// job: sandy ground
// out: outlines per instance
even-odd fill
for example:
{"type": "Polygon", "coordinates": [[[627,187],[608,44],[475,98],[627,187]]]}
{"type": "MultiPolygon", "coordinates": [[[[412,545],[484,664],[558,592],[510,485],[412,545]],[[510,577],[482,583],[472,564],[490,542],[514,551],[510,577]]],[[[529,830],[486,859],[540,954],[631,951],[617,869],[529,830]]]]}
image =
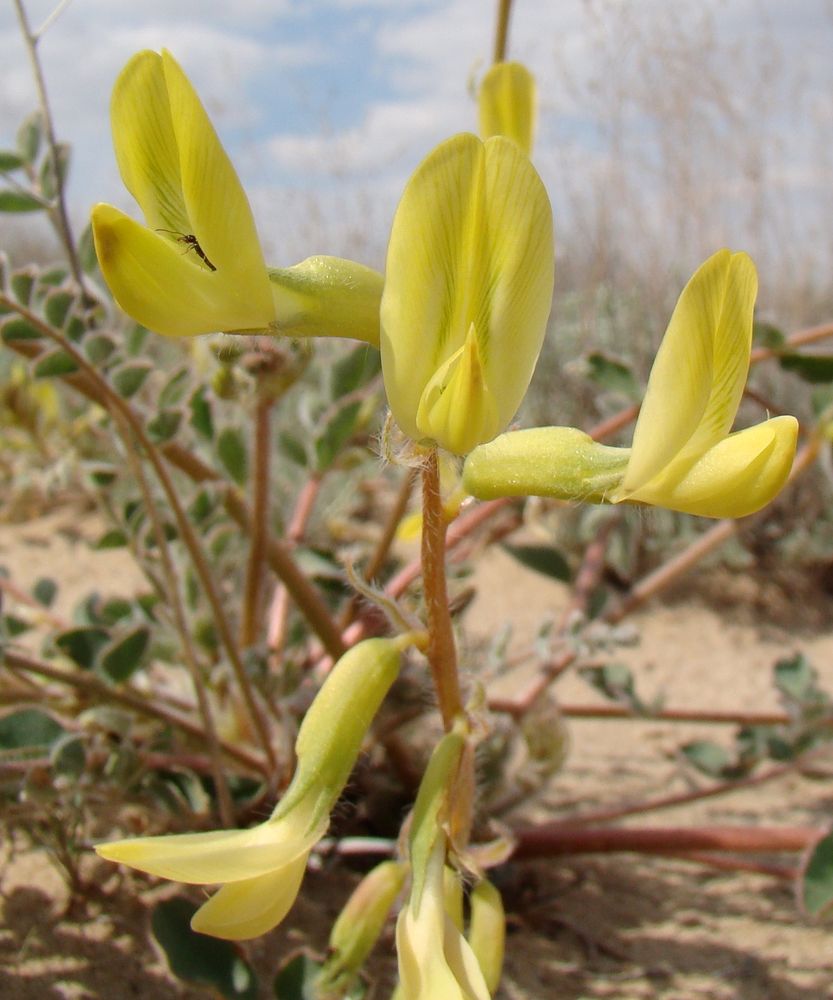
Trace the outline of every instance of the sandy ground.
{"type": "MultiPolygon", "coordinates": [[[[511,920],[502,1000],[617,998],[800,1000],[833,997],[833,941],[830,930],[801,921],[789,884],[766,876],[715,871],[686,862],[619,854],[510,864],[499,874],[511,920]]],[[[0,864],[0,998],[42,998],[197,997],[209,994],[184,988],[169,976],[148,932],[150,903],[166,890],[141,877],[121,877],[90,857],[84,869],[102,891],[96,899],[72,906],[66,889],[45,854],[5,843],[0,864]]],[[[800,650],[812,660],[827,690],[833,690],[833,635],[827,630],[802,631],[772,624],[790,620],[783,605],[777,615],[751,604],[748,580],[726,578],[709,586],[713,607],[693,598],[652,606],[631,619],[639,644],[616,650],[614,659],[631,664],[645,698],[661,692],[670,708],[778,709],[771,679],[773,662],[800,650]]],[[[730,743],[731,727],[635,721],[568,721],[570,753],[534,808],[536,819],[680,791],[702,782],[681,765],[677,747],[686,740],[703,737],[730,743]]],[[[93,530],[86,519],[60,512],[23,526],[0,526],[0,562],[23,587],[45,573],[61,576],[62,590],[56,610],[63,615],[91,581],[104,592],[117,581],[121,592],[140,581],[126,575],[121,553],[90,553],[82,539],[93,530]]],[[[833,819],[833,783],[793,775],[759,788],[642,817],[640,824],[677,826],[702,823],[823,826],[833,819]]],[[[478,596],[465,614],[471,648],[495,635],[502,623],[512,620],[518,641],[528,640],[547,614],[557,614],[565,599],[565,589],[523,569],[501,552],[492,552],[477,571],[478,596]]],[[[276,957],[305,942],[322,949],[332,918],[357,875],[330,869],[309,875],[303,897],[284,926],[253,947],[256,964],[274,969],[276,957]]],[[[597,698],[582,679],[567,674],[554,691],[562,701],[591,703],[597,698]]],[[[395,967],[390,933],[382,944],[376,972],[383,983],[395,967]]],[[[816,621],[827,619],[829,597],[816,595],[816,621]]],[[[501,679],[503,692],[517,688],[518,676],[501,679]]]]}

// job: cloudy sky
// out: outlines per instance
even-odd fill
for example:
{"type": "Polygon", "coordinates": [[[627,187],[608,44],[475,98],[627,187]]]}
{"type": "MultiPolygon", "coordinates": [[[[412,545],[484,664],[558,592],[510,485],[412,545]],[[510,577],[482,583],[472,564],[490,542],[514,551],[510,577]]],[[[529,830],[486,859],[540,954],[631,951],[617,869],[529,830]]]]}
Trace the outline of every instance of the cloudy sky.
{"type": "MultiPolygon", "coordinates": [[[[716,245],[748,246],[774,268],[786,257],[795,271],[825,253],[833,260],[833,3],[826,0],[643,0],[516,0],[509,54],[526,62],[539,80],[541,115],[535,159],[553,198],[557,231],[584,238],[576,252],[601,256],[647,235],[658,259],[672,256],[687,267],[716,245]]],[[[273,263],[288,263],[314,252],[350,253],[378,265],[396,198],[410,170],[437,141],[476,122],[469,84],[489,64],[495,4],[482,0],[74,0],[43,38],[41,49],[59,134],[74,145],[71,203],[77,220],[99,199],[130,207],[118,179],[109,140],[108,105],[111,84],[127,58],[139,48],[170,48],[193,80],[244,180],[273,263]]],[[[0,145],[11,145],[17,123],[35,106],[34,91],[11,0],[0,7],[0,145]]],[[[28,0],[31,23],[40,24],[54,6],[53,0],[28,0]]]]}

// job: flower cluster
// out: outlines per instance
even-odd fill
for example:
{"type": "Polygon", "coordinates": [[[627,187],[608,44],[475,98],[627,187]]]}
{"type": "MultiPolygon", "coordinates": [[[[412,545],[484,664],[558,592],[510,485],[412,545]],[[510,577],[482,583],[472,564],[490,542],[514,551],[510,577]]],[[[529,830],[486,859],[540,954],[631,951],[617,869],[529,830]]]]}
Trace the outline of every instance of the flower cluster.
{"type": "MultiPolygon", "coordinates": [[[[463,487],[477,498],[536,495],[596,503],[652,504],[707,517],[740,517],[764,507],[785,484],[796,448],[797,421],[786,415],[731,434],[749,367],[757,277],[748,256],[720,249],[697,270],[680,296],[652,369],[630,449],[602,446],[574,427],[549,427],[507,432],[530,383],[547,329],[555,276],[552,211],[543,182],[531,161],[536,99],[534,78],[517,63],[497,63],[482,80],[479,98],[480,137],[464,133],[445,140],[424,159],[408,182],[393,221],[384,276],[356,262],[322,255],[285,268],[267,267],[248,199],[197,95],[170,53],[141,52],[132,58],[117,80],[112,101],[113,136],[121,176],[144,214],[144,225],[109,205],[97,205],[91,217],[100,267],[118,305],[138,322],[171,337],[218,331],[308,337],[344,335],[380,348],[384,383],[393,419],[419,450],[439,448],[464,459],[463,487]]],[[[397,674],[401,652],[414,637],[365,640],[342,656],[318,694],[298,733],[296,775],[269,820],[251,829],[142,838],[99,845],[100,856],[173,881],[222,885],[194,916],[195,930],[236,941],[262,934],[283,920],[296,895],[311,851],[323,835],[374,715],[397,674]]],[[[384,863],[360,884],[334,928],[322,981],[334,985],[360,968],[402,889],[409,894],[396,921],[401,1000],[488,1000],[499,982],[504,924],[499,895],[477,870],[465,935],[458,872],[467,867],[465,817],[460,818],[473,742],[463,720],[437,745],[413,810],[406,858],[384,863]]]]}

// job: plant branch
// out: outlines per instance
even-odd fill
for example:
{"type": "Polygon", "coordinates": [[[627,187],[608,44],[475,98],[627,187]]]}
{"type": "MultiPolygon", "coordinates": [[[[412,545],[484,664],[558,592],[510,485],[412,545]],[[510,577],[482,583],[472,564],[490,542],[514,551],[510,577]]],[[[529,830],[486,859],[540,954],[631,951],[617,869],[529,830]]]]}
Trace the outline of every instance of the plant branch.
{"type": "Polygon", "coordinates": [[[452,729],[455,717],[463,711],[457,668],[456,649],[448,603],[445,569],[446,533],[447,524],[440,491],[438,459],[436,449],[432,449],[427,455],[422,471],[423,497],[422,572],[429,639],[426,655],[430,666],[444,725],[447,731],[452,729]]]}
{"type": "MultiPolygon", "coordinates": [[[[121,705],[139,714],[160,720],[202,743],[206,743],[206,733],[200,725],[176,712],[148,700],[130,689],[116,688],[105,683],[91,675],[67,671],[36,659],[30,655],[6,648],[3,653],[6,667],[42,677],[73,688],[98,701],[121,705]]],[[[220,745],[224,753],[249,769],[259,774],[266,774],[267,766],[264,760],[239,745],[221,741],[220,745]]]]}
{"type": "Polygon", "coordinates": [[[249,554],[246,572],[244,597],[240,630],[240,644],[245,649],[256,644],[260,636],[260,617],[264,576],[265,545],[268,533],[270,454],[270,421],[273,399],[266,394],[256,400],[254,419],[254,432],[251,530],[249,534],[249,554]]]}
{"type": "Polygon", "coordinates": [[[823,831],[813,827],[796,827],[774,828],[718,826],[696,827],[642,828],[583,827],[572,825],[547,824],[513,831],[516,843],[513,859],[545,857],[567,854],[626,852],[661,854],[695,851],[713,851],[741,853],[783,853],[802,852],[823,835],[823,831]]]}
{"type": "Polygon", "coordinates": [[[134,446],[129,428],[125,426],[124,421],[117,416],[116,421],[121,433],[131,470],[139,485],[144,502],[145,511],[150,519],[159,554],[165,581],[165,590],[182,648],[183,658],[190,676],[212,764],[212,774],[217,793],[218,811],[222,826],[229,828],[234,825],[234,810],[231,796],[222,763],[220,743],[205,686],[205,680],[198,663],[181,597],[179,584],[158,507],[145,475],[140,458],[134,446]]]}
{"type": "MultiPolygon", "coordinates": [[[[226,652],[251,720],[273,773],[277,773],[277,761],[270,740],[265,718],[258,705],[208,562],[201,545],[185,512],[176,489],[159,451],[150,439],[141,420],[119,394],[113,390],[86,358],[62,333],[41,320],[33,313],[18,305],[13,305],[16,310],[70,356],[80,370],[99,384],[103,404],[111,413],[120,415],[141,445],[162,487],[175,518],[180,536],[189,554],[210,606],[220,641],[226,652]]],[[[0,302],[7,297],[0,293],[0,302]]]]}
{"type": "Polygon", "coordinates": [[[74,280],[85,296],[87,292],[83,273],[77,256],[66,203],[64,179],[62,175],[58,146],[45,80],[37,49],[40,33],[33,33],[30,27],[23,0],[13,0],[20,25],[35,81],[50,156],[55,179],[56,193],[54,208],[55,227],[63,246],[74,280]]]}
{"type": "MultiPolygon", "coordinates": [[[[299,610],[327,650],[335,659],[346,650],[340,631],[320,595],[295,562],[287,546],[270,536],[266,542],[265,552],[268,565],[283,582],[299,610]]],[[[168,462],[196,483],[212,482],[218,484],[221,501],[227,513],[247,535],[251,533],[251,513],[240,491],[201,459],[177,442],[169,442],[158,449],[168,462]]],[[[106,408],[107,384],[95,370],[92,376],[82,372],[61,376],[61,380],[92,401],[106,408]]],[[[36,315],[0,291],[0,303],[15,311],[47,336],[52,336],[52,329],[36,315]]],[[[5,345],[29,360],[35,360],[44,353],[40,345],[28,340],[14,340],[5,345]]],[[[141,419],[134,409],[124,402],[136,422],[141,419]]]]}
{"type": "Polygon", "coordinates": [[[715,784],[708,787],[636,802],[617,805],[587,812],[563,821],[554,821],[552,825],[562,824],[567,826],[605,823],[635,815],[667,809],[689,804],[741,790],[762,785],[794,773],[813,756],[812,751],[791,762],[773,767],[762,773],[715,784]]]}

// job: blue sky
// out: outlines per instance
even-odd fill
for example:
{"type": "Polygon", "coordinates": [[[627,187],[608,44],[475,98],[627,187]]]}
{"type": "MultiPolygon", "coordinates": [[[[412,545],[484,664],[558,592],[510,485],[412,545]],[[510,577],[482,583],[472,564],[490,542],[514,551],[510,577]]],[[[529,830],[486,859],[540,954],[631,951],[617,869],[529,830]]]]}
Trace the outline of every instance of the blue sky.
{"type": "MultiPolygon", "coordinates": [[[[552,193],[557,233],[586,234],[586,254],[600,241],[627,247],[637,232],[660,263],[673,256],[685,268],[722,243],[753,250],[774,270],[783,256],[799,269],[809,253],[833,255],[833,58],[833,9],[827,0],[639,0],[516,0],[509,53],[527,63],[539,80],[541,122],[534,160],[552,193]]],[[[495,3],[471,0],[75,0],[44,36],[42,51],[59,134],[75,147],[70,194],[75,218],[83,219],[94,201],[107,200],[132,210],[118,179],[109,139],[108,104],[111,84],[126,59],[139,48],[166,46],[180,60],[203,98],[249,192],[272,262],[286,264],[314,252],[346,253],[378,265],[396,200],[409,171],[438,140],[476,124],[468,83],[489,64],[495,3]]],[[[34,91],[10,2],[0,10],[0,144],[9,146],[17,122],[34,106],[34,91]]],[[[38,25],[53,7],[52,0],[29,0],[30,19],[38,25]]]]}

